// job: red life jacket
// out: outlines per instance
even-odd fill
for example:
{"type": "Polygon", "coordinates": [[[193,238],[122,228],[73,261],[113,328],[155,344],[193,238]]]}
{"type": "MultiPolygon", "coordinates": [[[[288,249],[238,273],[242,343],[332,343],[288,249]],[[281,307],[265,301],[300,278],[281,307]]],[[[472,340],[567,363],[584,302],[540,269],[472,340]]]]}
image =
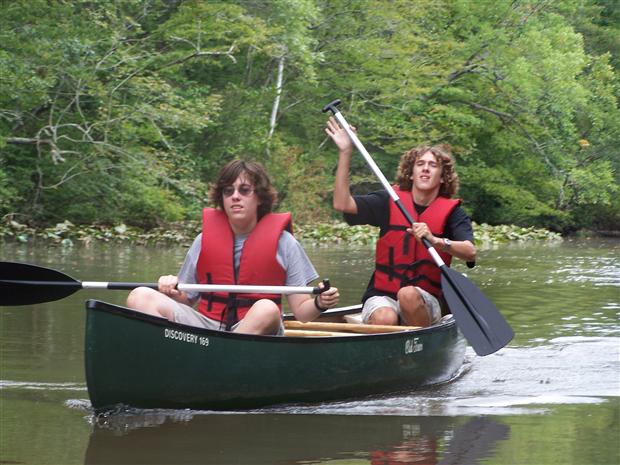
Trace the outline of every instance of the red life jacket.
{"type": "MultiPolygon", "coordinates": [[[[376,248],[376,260],[374,276],[374,288],[380,291],[395,295],[399,289],[408,285],[418,286],[439,298],[442,296],[441,283],[441,272],[424,245],[416,240],[406,230],[410,225],[393,200],[390,199],[389,225],[385,234],[378,240],[376,248]]],[[[454,209],[460,204],[460,200],[438,197],[430,204],[422,214],[418,215],[414,207],[413,200],[411,193],[402,191],[395,186],[395,190],[400,198],[402,205],[408,210],[415,222],[425,222],[435,236],[442,237],[446,226],[447,220],[454,209]]],[[[443,261],[449,266],[451,262],[451,255],[437,250],[443,261]]]]}
{"type": "MultiPolygon", "coordinates": [[[[202,246],[197,265],[197,281],[202,284],[243,285],[284,285],[286,280],[286,272],[276,259],[279,239],[285,229],[292,233],[292,221],[290,213],[268,213],[260,219],[245,241],[241,254],[237,279],[235,279],[234,264],[234,236],[225,213],[220,210],[205,208],[203,214],[202,246]]],[[[281,295],[263,294],[240,294],[221,292],[217,293],[206,293],[201,296],[198,308],[199,312],[212,319],[225,323],[227,331],[234,324],[244,318],[250,307],[257,301],[264,298],[271,299],[281,308],[281,295]]]]}

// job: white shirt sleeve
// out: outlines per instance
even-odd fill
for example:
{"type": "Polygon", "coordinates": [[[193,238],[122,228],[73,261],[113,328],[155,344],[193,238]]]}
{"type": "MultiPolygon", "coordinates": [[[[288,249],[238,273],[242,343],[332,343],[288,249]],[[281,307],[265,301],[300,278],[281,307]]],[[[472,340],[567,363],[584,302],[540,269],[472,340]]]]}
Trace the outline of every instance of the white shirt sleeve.
{"type": "Polygon", "coordinates": [[[286,286],[306,286],[319,277],[314,267],[303,248],[294,236],[285,230],[280,237],[278,245],[277,260],[282,266],[286,273],[286,286]]]}
{"type": "MultiPolygon", "coordinates": [[[[202,245],[202,233],[200,233],[194,240],[187,254],[178,274],[179,283],[186,284],[197,284],[196,270],[198,258],[200,254],[202,245]]],[[[187,296],[193,306],[197,302],[201,294],[197,292],[186,292],[187,296]]]]}

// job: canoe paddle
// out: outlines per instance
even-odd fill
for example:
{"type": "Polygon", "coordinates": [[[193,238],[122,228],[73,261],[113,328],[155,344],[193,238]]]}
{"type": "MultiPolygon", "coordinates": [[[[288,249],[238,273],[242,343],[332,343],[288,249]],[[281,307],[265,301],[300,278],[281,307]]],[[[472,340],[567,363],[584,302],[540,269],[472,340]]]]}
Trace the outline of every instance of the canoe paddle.
{"type": "MultiPolygon", "coordinates": [[[[154,289],[159,289],[157,283],[113,282],[101,282],[79,281],[59,271],[52,269],[29,264],[12,262],[0,262],[0,306],[13,306],[34,304],[59,300],[72,294],[81,289],[130,290],[139,287],[148,287],[154,289]]],[[[323,280],[324,287],[278,286],[244,285],[194,284],[178,284],[177,289],[182,291],[201,292],[222,292],[272,294],[319,294],[329,289],[329,280],[323,280]]]]}
{"type": "MultiPolygon", "coordinates": [[[[514,334],[512,329],[495,306],[469,279],[446,265],[437,252],[427,239],[423,237],[422,242],[441,271],[441,281],[443,293],[447,303],[454,316],[461,331],[478,355],[482,356],[491,354],[502,348],[513,338],[514,334]]],[[[351,140],[409,223],[413,225],[414,221],[410,214],[402,204],[398,195],[383,174],[337,107],[342,102],[338,99],[331,102],[323,108],[323,112],[331,111],[340,125],[347,133],[351,140]]]]}

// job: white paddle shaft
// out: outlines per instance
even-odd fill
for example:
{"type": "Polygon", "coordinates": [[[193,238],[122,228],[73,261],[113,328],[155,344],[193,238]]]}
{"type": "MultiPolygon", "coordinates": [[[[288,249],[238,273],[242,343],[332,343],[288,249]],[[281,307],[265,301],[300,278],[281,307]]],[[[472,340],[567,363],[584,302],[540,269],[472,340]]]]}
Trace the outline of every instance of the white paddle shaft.
{"type": "MultiPolygon", "coordinates": [[[[208,284],[178,284],[177,289],[181,291],[198,292],[216,292],[239,293],[276,294],[282,294],[286,295],[293,294],[318,294],[320,290],[316,287],[288,286],[272,286],[250,285],[230,285],[208,284]]],[[[89,289],[108,289],[114,286],[115,283],[105,282],[101,282],[81,281],[82,288],[89,289]]],[[[146,287],[157,287],[156,285],[150,284],[145,284],[146,287]]]]}

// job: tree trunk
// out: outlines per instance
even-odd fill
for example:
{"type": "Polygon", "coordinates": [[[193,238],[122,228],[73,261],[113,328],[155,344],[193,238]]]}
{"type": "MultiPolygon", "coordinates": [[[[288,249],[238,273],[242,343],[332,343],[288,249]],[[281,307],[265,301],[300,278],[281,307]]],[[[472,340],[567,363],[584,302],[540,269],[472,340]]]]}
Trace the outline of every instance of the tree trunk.
{"type": "Polygon", "coordinates": [[[276,86],[276,96],[273,103],[271,115],[270,120],[270,127],[268,135],[268,141],[273,136],[277,122],[277,116],[282,90],[282,82],[283,78],[284,62],[285,58],[283,54],[278,60],[278,66],[276,86]]]}

